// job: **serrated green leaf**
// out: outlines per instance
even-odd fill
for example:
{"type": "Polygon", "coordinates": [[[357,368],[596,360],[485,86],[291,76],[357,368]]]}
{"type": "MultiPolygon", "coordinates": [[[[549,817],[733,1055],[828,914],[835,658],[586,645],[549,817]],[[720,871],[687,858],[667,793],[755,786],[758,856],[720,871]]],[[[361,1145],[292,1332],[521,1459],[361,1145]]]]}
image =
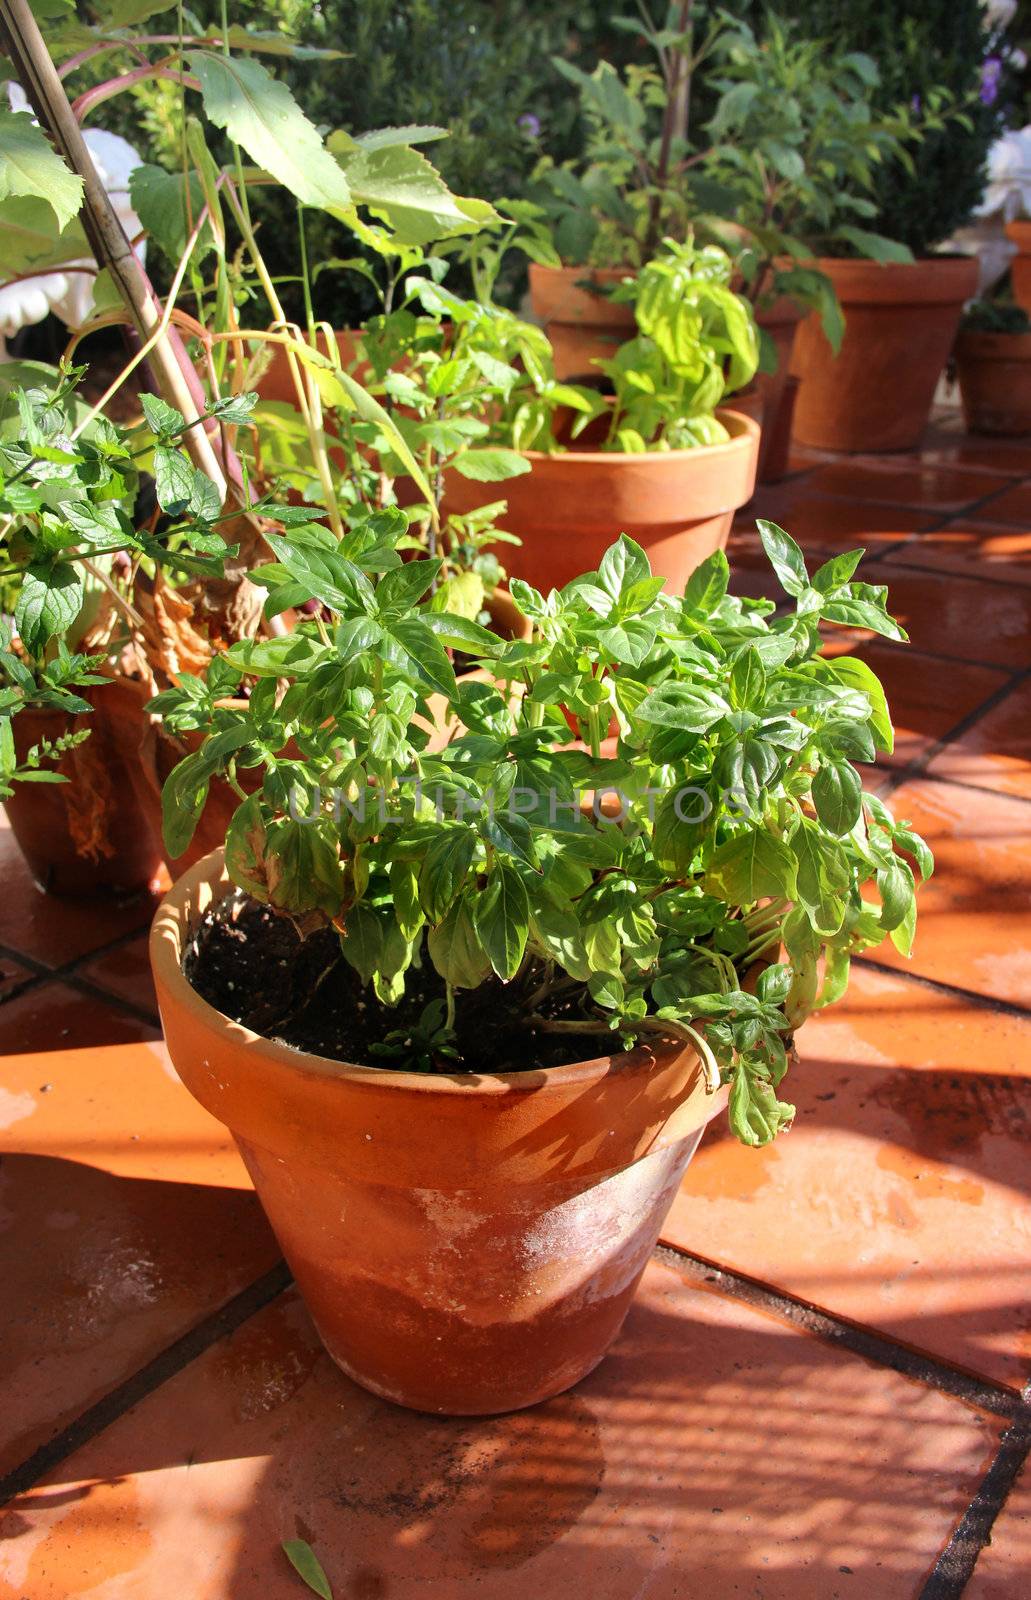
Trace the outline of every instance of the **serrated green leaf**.
{"type": "Polygon", "coordinates": [[[83,582],[79,571],[72,563],[58,561],[52,564],[34,563],[25,569],[14,615],[17,631],[26,649],[32,657],[41,658],[50,640],[67,632],[78,616],[83,600],[83,582]]]}
{"type": "Polygon", "coordinates": [[[60,230],[64,229],[77,214],[82,204],[83,182],[55,151],[31,115],[26,112],[14,112],[0,105],[0,201],[13,197],[35,198],[44,201],[53,212],[60,230]]]}
{"type": "Polygon", "coordinates": [[[322,209],[350,210],[351,193],[343,171],[324,145],[316,129],[300,109],[286,85],[272,77],[261,63],[245,57],[229,57],[202,50],[186,51],[188,67],[198,80],[207,117],[245,150],[257,165],[269,172],[301,203],[322,209]]]}

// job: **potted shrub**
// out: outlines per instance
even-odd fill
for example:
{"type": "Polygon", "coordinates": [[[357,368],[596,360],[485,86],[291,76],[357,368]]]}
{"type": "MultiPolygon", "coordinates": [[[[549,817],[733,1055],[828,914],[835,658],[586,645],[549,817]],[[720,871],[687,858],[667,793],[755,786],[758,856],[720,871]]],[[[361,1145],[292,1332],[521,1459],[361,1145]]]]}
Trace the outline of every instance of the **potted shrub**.
{"type": "Polygon", "coordinates": [[[884,609],[884,589],[850,581],[861,551],[835,557],[809,578],[799,547],[780,529],[760,523],[764,544],[795,608],[728,596],[726,556],[714,552],[680,598],[664,593],[639,546],[623,536],[594,571],[548,596],[516,580],[512,593],[534,629],[530,641],[508,644],[426,602],[439,563],[426,559],[382,570],[373,547],[340,554],[328,529],[270,535],[277,565],[261,572],[273,589],[304,586],[329,614],[283,639],[235,645],[205,695],[203,741],[165,786],[169,850],[182,848],[212,775],[254,769],[260,786],[241,802],[220,850],[189,871],[166,898],[152,929],[152,960],[168,1047],[185,1085],[232,1130],[329,1352],[350,1376],[393,1401],[427,1411],[488,1414],[530,1404],[566,1389],[595,1365],[617,1332],[699,1132],[729,1094],[730,1127],[746,1144],[764,1144],[792,1119],[779,1095],[794,1027],[845,991],[850,956],[889,935],[903,952],[913,942],[915,861],[924,876],[932,867],[925,844],[862,787],[853,764],[892,744],[881,686],[858,658],[819,656],[821,620],[904,637],[884,609]],[[430,691],[446,696],[455,711],[456,736],[432,754],[418,712],[430,691]],[[479,650],[495,681],[455,681],[447,649],[479,650]],[[221,705],[226,668],[254,686],[245,710],[221,705]],[[601,755],[609,716],[619,724],[614,756],[601,755]]]}
{"type": "Polygon", "coordinates": [[[1014,303],[983,301],[974,303],[965,314],[955,351],[955,366],[967,428],[969,432],[1015,436],[1031,433],[1031,319],[1023,306],[1014,303]]]}
{"type": "Polygon", "coordinates": [[[385,397],[396,402],[395,423],[430,478],[441,477],[445,512],[466,515],[494,497],[501,477],[507,510],[498,513],[498,524],[521,542],[502,552],[507,571],[546,587],[560,586],[596,562],[618,532],[627,531],[647,549],[654,570],[678,590],[698,563],[726,541],[734,511],[752,495],[759,428],[749,418],[717,409],[726,392],[743,386],[756,371],[757,339],[749,308],[729,287],[731,262],[719,248],[667,243],[663,252],[622,289],[633,305],[639,335],[594,365],[598,388],[559,382],[554,375],[550,346],[544,333],[497,306],[464,301],[425,277],[408,279],[409,302],[380,330],[385,356],[371,326],[363,347],[370,362],[372,388],[382,373],[385,397]],[[474,430],[472,447],[441,463],[439,446],[452,443],[440,419],[453,429],[474,430]]]}
{"type": "Polygon", "coordinates": [[[835,283],[848,327],[841,352],[835,359],[811,321],[803,325],[796,341],[794,367],[801,380],[795,419],[795,438],[810,446],[858,451],[913,448],[926,424],[936,386],[957,331],[963,304],[978,292],[977,261],[943,253],[944,243],[969,217],[981,198],[988,149],[1001,127],[1005,97],[997,92],[1004,45],[999,28],[988,26],[981,0],[900,0],[839,6],[832,0],[806,0],[794,14],[808,32],[835,35],[847,49],[864,51],[876,61],[881,83],[873,87],[874,104],[881,113],[893,115],[896,104],[911,105],[920,136],[901,155],[879,164],[872,193],[878,230],[908,247],[913,259],[876,265],[844,259],[819,262],[835,283]]]}

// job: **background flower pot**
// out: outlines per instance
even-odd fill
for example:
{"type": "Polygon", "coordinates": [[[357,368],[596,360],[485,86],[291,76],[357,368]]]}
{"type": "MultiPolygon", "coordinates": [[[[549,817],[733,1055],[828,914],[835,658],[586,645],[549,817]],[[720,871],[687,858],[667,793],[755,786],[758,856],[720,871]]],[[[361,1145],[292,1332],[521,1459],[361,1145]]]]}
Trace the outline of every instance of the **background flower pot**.
{"type": "Polygon", "coordinates": [[[1015,220],[1006,224],[1005,234],[1018,249],[1010,264],[1011,282],[1014,298],[1031,314],[1031,220],[1015,220]]]}
{"type": "Polygon", "coordinates": [[[1031,432],[1031,333],[995,333],[970,329],[961,332],[956,347],[956,368],[967,429],[973,433],[1021,435],[1031,432]]]}
{"type": "Polygon", "coordinates": [[[57,710],[28,708],[13,719],[12,726],[19,760],[43,738],[54,739],[73,730],[89,728],[90,737],[63,757],[56,768],[70,780],[64,784],[15,783],[13,795],[4,803],[13,832],[32,873],[42,888],[56,893],[76,896],[136,892],[161,878],[163,866],[160,844],[139,804],[135,780],[136,732],[144,718],[142,707],[149,695],[144,683],[120,677],[81,692],[95,706],[93,712],[73,718],[57,710]]]}
{"type": "Polygon", "coordinates": [[[904,264],[822,258],[815,264],[832,280],[846,318],[846,329],[840,352],[835,358],[815,313],[801,322],[795,340],[793,370],[800,380],[794,416],[794,439],[811,447],[855,452],[913,448],[927,423],[937,382],[950,352],[964,302],[976,292],[979,266],[975,258],[942,256],[904,264]]]}
{"type": "Polygon", "coordinates": [[[522,540],[521,546],[502,546],[498,552],[510,576],[519,576],[544,590],[563,585],[581,573],[595,569],[606,548],[624,531],[646,550],[654,572],[664,577],[669,591],[680,592],[691,573],[715,549],[725,547],[735,511],[749,500],[754,489],[760,429],[753,420],[732,410],[718,414],[732,436],[726,443],[687,450],[626,454],[602,451],[527,452],[531,473],[499,483],[481,484],[448,473],[445,510],[462,514],[503,495],[509,505],[501,526],[522,540]]]}
{"type": "Polygon", "coordinates": [[[415,1409],[452,1414],[493,1414],[533,1404],[569,1388],[598,1363],[617,1333],[701,1130],[725,1099],[706,1095],[695,1053],[659,1047],[548,1070],[509,1074],[429,1075],[362,1068],[307,1055],[251,1034],[203,1002],[181,974],[181,952],[197,919],[229,886],[218,854],[200,863],[180,880],[160,907],[151,936],[151,955],[168,1047],[183,1082],[208,1110],[230,1127],[326,1347],[344,1371],[375,1393],[415,1409]]]}
{"type": "MultiPolygon", "coordinates": [[[[790,375],[797,330],[802,318],[802,309],[790,298],[783,295],[756,316],[757,323],[773,339],[777,352],[777,366],[773,373],[760,372],[756,376],[755,383],[762,401],[762,434],[759,451],[758,480],[763,483],[777,482],[785,475],[790,445],[790,437],[797,391],[797,381],[790,375]]],[[[735,408],[742,409],[736,396],[735,408]]]]}
{"type": "Polygon", "coordinates": [[[535,319],[540,323],[552,344],[555,375],[559,380],[594,375],[593,358],[610,358],[618,346],[635,335],[636,327],[633,306],[628,303],[614,303],[608,296],[612,287],[635,274],[631,268],[592,269],[587,267],[550,267],[531,263],[529,267],[530,298],[535,319]]]}

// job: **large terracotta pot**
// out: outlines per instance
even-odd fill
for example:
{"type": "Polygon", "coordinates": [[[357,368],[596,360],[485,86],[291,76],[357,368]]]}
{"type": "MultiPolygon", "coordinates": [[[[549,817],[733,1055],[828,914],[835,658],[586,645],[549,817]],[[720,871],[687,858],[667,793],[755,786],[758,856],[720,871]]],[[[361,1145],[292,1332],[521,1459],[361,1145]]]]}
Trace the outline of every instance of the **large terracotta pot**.
{"type": "Polygon", "coordinates": [[[347,1374],[375,1393],[418,1410],[455,1414],[492,1414],[530,1405],[565,1390],[593,1369],[616,1337],[691,1153],[724,1095],[707,1096],[695,1053],[661,1046],[549,1070],[497,1075],[486,1060],[474,1074],[428,1075],[353,1066],[305,1054],[255,1035],[221,1015],[198,996],[181,973],[181,952],[198,917],[229,888],[220,855],[212,855],[181,878],[158,910],[150,940],[153,969],[169,1052],[182,1081],[207,1109],[230,1128],[328,1352],[347,1374]]]}
{"type": "Polygon", "coordinates": [[[1031,333],[997,333],[969,330],[961,333],[956,346],[956,367],[966,425],[970,432],[1016,436],[1031,433],[1031,333]]]}
{"type": "Polygon", "coordinates": [[[634,275],[633,269],[573,267],[554,268],[531,263],[528,271],[532,310],[552,343],[555,373],[560,380],[596,375],[592,363],[595,358],[610,358],[618,346],[635,335],[636,327],[633,306],[628,303],[614,303],[606,292],[626,278],[634,275]]]}
{"type": "Polygon", "coordinates": [[[1010,264],[1011,283],[1014,298],[1031,314],[1031,220],[1016,220],[1006,224],[1005,234],[1018,249],[1010,264]]]}
{"type": "Polygon", "coordinates": [[[502,495],[509,505],[501,526],[522,540],[521,546],[502,546],[498,552],[510,576],[522,577],[543,590],[563,585],[579,574],[595,569],[605,550],[623,531],[640,543],[671,592],[680,592],[695,567],[716,549],[725,547],[735,511],[749,500],[754,488],[760,430],[756,422],[732,410],[718,413],[732,437],[726,443],[686,450],[624,454],[615,452],[570,450],[551,455],[529,451],[530,473],[498,483],[479,484],[448,473],[445,510],[463,513],[502,495]]]}
{"type": "Polygon", "coordinates": [[[800,381],[794,417],[794,438],[806,446],[851,452],[914,448],[928,420],[937,382],[949,356],[964,302],[976,292],[979,268],[975,258],[941,256],[905,264],[823,258],[815,264],[832,280],[845,316],[846,329],[840,352],[835,358],[815,312],[801,322],[796,336],[792,366],[800,381]]]}
{"type": "Polygon", "coordinates": [[[17,783],[5,806],[13,833],[40,887],[56,893],[77,896],[134,892],[162,878],[162,856],[159,842],[138,802],[135,781],[138,730],[145,720],[142,708],[148,694],[144,684],[120,677],[82,691],[95,709],[76,718],[58,710],[30,708],[15,716],[12,725],[19,760],[42,739],[55,739],[73,730],[89,729],[90,737],[68,752],[55,767],[69,780],[63,784],[17,783]]]}
{"type": "MultiPolygon", "coordinates": [[[[797,385],[790,372],[797,330],[802,317],[802,311],[795,301],[782,295],[767,308],[757,313],[756,322],[773,340],[778,355],[775,372],[757,374],[755,382],[762,402],[762,430],[758,466],[758,480],[763,483],[778,482],[786,473],[797,385]]],[[[735,396],[734,406],[740,408],[735,396]]]]}

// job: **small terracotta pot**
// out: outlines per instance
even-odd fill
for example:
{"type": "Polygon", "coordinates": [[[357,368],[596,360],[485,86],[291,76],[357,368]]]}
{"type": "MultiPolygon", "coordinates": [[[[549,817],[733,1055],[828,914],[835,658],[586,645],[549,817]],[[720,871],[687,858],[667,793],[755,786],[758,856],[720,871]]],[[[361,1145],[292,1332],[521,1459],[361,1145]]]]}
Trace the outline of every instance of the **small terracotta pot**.
{"type": "Polygon", "coordinates": [[[1031,333],[998,333],[968,330],[960,334],[956,347],[956,367],[967,430],[976,433],[1016,436],[1031,433],[1031,333]]]}
{"type": "Polygon", "coordinates": [[[1017,254],[1010,263],[1011,285],[1014,298],[1031,314],[1031,220],[1016,220],[1006,224],[1005,231],[1006,235],[1017,248],[1017,254]]]}
{"type": "Polygon", "coordinates": [[[753,420],[732,410],[717,413],[732,437],[725,443],[692,449],[628,454],[603,451],[527,452],[531,472],[498,484],[478,484],[451,472],[447,478],[445,510],[461,513],[503,496],[509,505],[501,526],[522,540],[521,546],[502,546],[498,552],[510,576],[522,577],[544,591],[563,585],[579,574],[595,569],[605,550],[623,531],[640,543],[671,592],[680,592],[695,567],[716,549],[725,547],[735,511],[749,500],[754,489],[760,429],[753,420]]]}
{"type": "Polygon", "coordinates": [[[632,304],[612,302],[606,291],[635,273],[631,268],[593,269],[586,267],[550,267],[531,263],[529,269],[530,298],[533,311],[552,344],[555,375],[560,380],[597,375],[592,363],[597,358],[610,358],[618,346],[635,335],[636,325],[632,304]]]}
{"type": "Polygon", "coordinates": [[[69,780],[62,784],[17,783],[5,806],[14,835],[35,879],[45,890],[74,897],[135,892],[163,879],[160,844],[139,804],[135,781],[136,731],[145,719],[142,708],[148,696],[144,684],[120,676],[82,691],[95,709],[75,718],[53,709],[28,708],[13,719],[12,726],[19,760],[42,739],[55,739],[73,730],[89,729],[90,737],[67,753],[55,767],[69,780]]]}
{"type": "Polygon", "coordinates": [[[725,1101],[706,1094],[695,1052],[658,1046],[563,1067],[498,1075],[487,1061],[476,1074],[429,1075],[354,1066],[309,1055],[257,1036],[206,1005],[181,973],[181,953],[198,919],[230,886],[217,853],[182,877],[158,910],[151,937],[151,957],[168,1048],[181,1079],[204,1106],[230,1128],[328,1352],[347,1374],[375,1393],[416,1410],[452,1414],[493,1414],[531,1405],[564,1391],[593,1369],[617,1334],[701,1130],[725,1101]]]}
{"type": "Polygon", "coordinates": [[[846,329],[840,352],[835,358],[815,312],[802,321],[796,335],[792,368],[800,380],[794,416],[794,438],[809,447],[854,452],[910,449],[916,445],[929,417],[935,389],[953,343],[964,302],[977,292],[978,269],[976,258],[940,256],[905,264],[823,258],[815,264],[832,280],[846,318],[846,329]]]}

